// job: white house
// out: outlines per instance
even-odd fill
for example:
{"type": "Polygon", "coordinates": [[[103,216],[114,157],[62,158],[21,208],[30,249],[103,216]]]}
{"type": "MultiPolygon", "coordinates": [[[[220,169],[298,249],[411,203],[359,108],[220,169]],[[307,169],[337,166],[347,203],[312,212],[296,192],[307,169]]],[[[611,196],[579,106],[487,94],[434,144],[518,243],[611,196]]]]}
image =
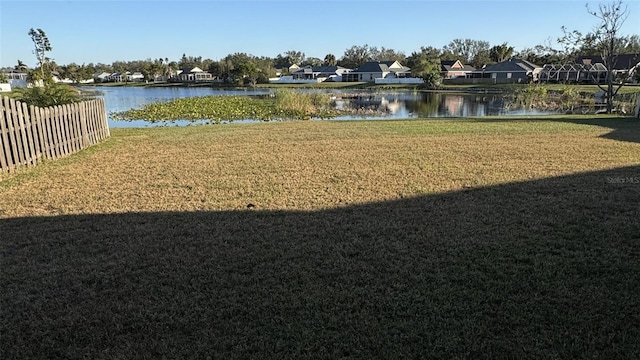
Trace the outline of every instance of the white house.
{"type": "Polygon", "coordinates": [[[209,81],[213,80],[212,74],[203,70],[198,67],[193,67],[195,68],[185,69],[179,71],[177,76],[180,81],[209,81]]]}
{"type": "Polygon", "coordinates": [[[11,88],[23,88],[27,87],[28,73],[17,70],[12,69],[12,70],[4,73],[7,75],[8,80],[8,84],[9,84],[11,88]]]}

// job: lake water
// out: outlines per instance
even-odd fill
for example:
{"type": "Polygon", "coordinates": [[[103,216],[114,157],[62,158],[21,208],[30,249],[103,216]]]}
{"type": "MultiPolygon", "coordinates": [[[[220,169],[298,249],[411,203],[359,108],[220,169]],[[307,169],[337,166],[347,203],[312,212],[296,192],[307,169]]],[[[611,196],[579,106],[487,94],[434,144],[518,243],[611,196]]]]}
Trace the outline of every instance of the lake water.
{"type": "MultiPolygon", "coordinates": [[[[314,90],[303,89],[299,91],[317,91],[330,94],[335,97],[336,107],[355,110],[354,115],[340,117],[335,120],[414,118],[441,118],[520,115],[538,115],[543,113],[537,111],[507,110],[505,96],[498,94],[473,94],[438,92],[390,91],[383,91],[331,89],[314,90]]],[[[166,123],[152,123],[144,121],[123,121],[111,119],[110,113],[124,111],[134,108],[139,108],[148,103],[186,97],[214,95],[219,96],[244,95],[253,96],[265,96],[272,93],[273,89],[239,90],[225,90],[206,88],[168,87],[106,87],[97,86],[83,88],[89,91],[99,91],[98,97],[104,98],[110,127],[141,127],[171,125],[187,125],[192,122],[178,121],[166,123]]],[[[252,122],[251,118],[244,122],[252,122]]]]}

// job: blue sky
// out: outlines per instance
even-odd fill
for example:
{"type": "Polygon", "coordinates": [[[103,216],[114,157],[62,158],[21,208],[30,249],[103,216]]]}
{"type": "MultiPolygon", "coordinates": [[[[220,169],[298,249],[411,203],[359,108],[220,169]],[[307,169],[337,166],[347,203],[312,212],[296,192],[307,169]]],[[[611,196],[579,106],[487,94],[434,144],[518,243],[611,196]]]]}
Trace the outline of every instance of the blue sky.
{"type": "MultiPolygon", "coordinates": [[[[242,52],[259,56],[273,57],[288,50],[303,51],[307,56],[322,58],[330,52],[340,59],[346,49],[354,45],[365,45],[390,48],[409,54],[423,46],[441,48],[455,38],[489,41],[492,46],[506,42],[517,51],[556,39],[561,33],[561,26],[585,32],[591,31],[598,21],[585,10],[586,1],[572,0],[538,1],[512,0],[452,0],[446,1],[424,0],[401,0],[391,1],[375,0],[275,1],[221,0],[199,1],[140,0],[135,1],[60,1],[0,0],[0,66],[14,66],[18,59],[30,66],[36,65],[32,42],[28,34],[29,28],[41,28],[46,32],[54,49],[50,55],[58,64],[125,61],[165,57],[177,61],[184,54],[218,60],[231,53],[242,52]]],[[[640,0],[623,1],[631,13],[621,32],[626,35],[640,34],[640,0]]],[[[589,2],[594,8],[600,2],[589,2]]]]}

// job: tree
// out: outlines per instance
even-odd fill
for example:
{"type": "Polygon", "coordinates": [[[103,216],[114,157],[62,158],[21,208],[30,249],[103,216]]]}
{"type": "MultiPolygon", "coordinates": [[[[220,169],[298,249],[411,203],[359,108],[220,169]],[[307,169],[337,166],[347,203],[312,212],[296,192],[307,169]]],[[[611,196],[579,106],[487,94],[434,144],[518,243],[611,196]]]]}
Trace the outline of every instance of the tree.
{"type": "Polygon", "coordinates": [[[514,48],[510,46],[505,42],[504,44],[498,45],[493,46],[489,51],[491,60],[495,62],[501,62],[511,58],[514,52],[514,48]]]}
{"type": "Polygon", "coordinates": [[[313,57],[307,57],[305,60],[304,65],[309,65],[313,67],[322,66],[323,64],[323,60],[313,57]]]}
{"type": "Polygon", "coordinates": [[[613,99],[624,84],[624,82],[634,75],[630,73],[617,77],[614,71],[614,66],[618,57],[624,49],[623,38],[619,33],[622,26],[628,17],[629,11],[627,7],[622,5],[622,1],[618,0],[610,3],[600,3],[597,9],[593,9],[586,4],[587,12],[598,19],[593,31],[583,36],[579,31],[569,31],[564,27],[562,27],[564,35],[557,41],[565,45],[568,50],[574,50],[583,47],[590,47],[600,55],[606,70],[606,88],[599,83],[596,83],[600,89],[605,92],[607,109],[607,113],[611,113],[613,109],[613,99]],[[614,90],[614,83],[616,87],[614,90]]]}
{"type": "Polygon", "coordinates": [[[22,62],[21,60],[17,60],[17,65],[15,65],[14,69],[22,72],[26,72],[28,69],[27,65],[22,62]]]}
{"type": "Polygon", "coordinates": [[[327,54],[324,59],[323,64],[323,65],[328,66],[335,66],[337,65],[337,61],[335,55],[331,54],[327,54]]]}
{"type": "Polygon", "coordinates": [[[257,81],[261,72],[259,68],[255,57],[244,53],[234,53],[226,56],[220,63],[222,72],[228,80],[233,81],[240,85],[244,83],[254,85],[257,81]]]}
{"type": "MultiPolygon", "coordinates": [[[[37,59],[39,68],[30,72],[30,78],[32,82],[42,79],[42,86],[33,86],[26,88],[17,89],[17,97],[22,101],[29,105],[44,107],[55,105],[60,105],[78,101],[79,99],[77,92],[65,85],[58,84],[53,81],[51,74],[56,65],[46,54],[53,49],[46,34],[42,29],[35,30],[32,28],[28,33],[34,44],[34,53],[37,59]]],[[[19,61],[18,67],[24,65],[19,61]]]]}
{"type": "Polygon", "coordinates": [[[350,48],[345,50],[343,57],[339,60],[339,65],[348,68],[352,68],[354,69],[360,66],[364,63],[372,60],[372,56],[373,50],[377,53],[377,49],[369,47],[370,46],[366,44],[362,46],[353,46],[350,48]]]}
{"type": "Polygon", "coordinates": [[[488,52],[489,48],[489,43],[485,41],[474,40],[470,39],[455,39],[447,45],[443,47],[443,56],[449,60],[459,60],[465,64],[471,64],[474,66],[479,67],[483,65],[481,62],[482,57],[480,55],[484,52],[488,52]]]}
{"type": "Polygon", "coordinates": [[[178,63],[179,68],[182,69],[191,69],[195,67],[202,67],[202,57],[200,56],[197,57],[189,56],[183,53],[182,57],[178,63]]]}
{"type": "Polygon", "coordinates": [[[532,63],[540,65],[551,64],[558,64],[562,63],[562,56],[560,51],[553,48],[549,45],[537,45],[532,48],[526,48],[518,52],[515,57],[528,61],[532,63]]]}
{"type": "Polygon", "coordinates": [[[397,61],[400,63],[404,63],[406,60],[406,55],[402,52],[397,52],[394,50],[383,47],[379,50],[374,47],[371,50],[371,61],[397,61]]]}
{"type": "Polygon", "coordinates": [[[423,79],[429,86],[434,87],[438,85],[441,77],[440,66],[440,51],[432,47],[421,47],[420,52],[413,52],[410,56],[406,58],[406,65],[411,68],[412,76],[419,77],[423,79]]]}
{"type": "Polygon", "coordinates": [[[47,55],[48,52],[52,51],[52,47],[48,38],[45,32],[41,28],[35,29],[31,28],[28,34],[31,38],[34,44],[34,53],[36,57],[38,64],[40,76],[40,80],[47,81],[51,81],[51,76],[49,76],[51,71],[47,66],[51,59],[47,55]]]}
{"type": "Polygon", "coordinates": [[[303,52],[291,50],[285,52],[285,56],[290,60],[291,64],[294,64],[299,65],[301,64],[306,60],[305,53],[303,52]]]}

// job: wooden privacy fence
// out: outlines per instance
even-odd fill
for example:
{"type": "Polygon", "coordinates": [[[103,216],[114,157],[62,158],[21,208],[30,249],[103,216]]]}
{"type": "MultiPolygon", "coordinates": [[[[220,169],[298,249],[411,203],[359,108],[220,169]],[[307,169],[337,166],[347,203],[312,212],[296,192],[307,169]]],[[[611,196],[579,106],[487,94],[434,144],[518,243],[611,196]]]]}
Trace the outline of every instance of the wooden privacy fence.
{"type": "Polygon", "coordinates": [[[41,108],[28,105],[5,96],[0,102],[0,171],[12,172],[19,168],[34,165],[45,159],[57,159],[77,152],[107,139],[110,135],[106,114],[104,99],[97,99],[64,105],[41,108]]]}

